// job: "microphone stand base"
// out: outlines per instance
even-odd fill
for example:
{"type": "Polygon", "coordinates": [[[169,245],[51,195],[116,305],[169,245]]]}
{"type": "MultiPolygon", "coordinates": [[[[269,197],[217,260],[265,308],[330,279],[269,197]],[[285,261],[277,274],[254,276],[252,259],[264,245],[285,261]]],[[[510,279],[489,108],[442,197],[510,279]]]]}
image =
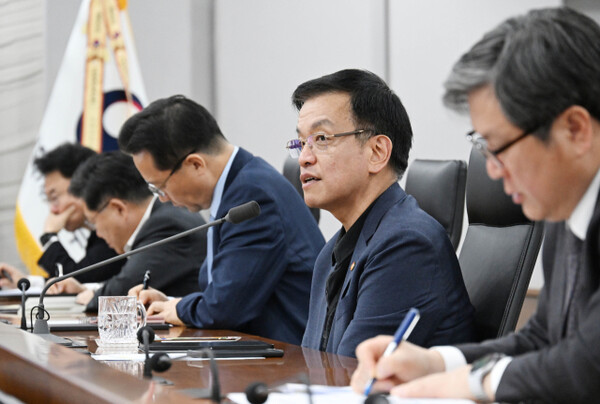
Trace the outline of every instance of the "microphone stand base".
{"type": "Polygon", "coordinates": [[[35,322],[32,333],[39,336],[44,339],[54,343],[69,347],[73,346],[73,341],[69,339],[65,338],[59,337],[50,333],[47,320],[38,318],[35,322]]]}
{"type": "Polygon", "coordinates": [[[61,345],[68,347],[70,347],[74,346],[74,345],[73,341],[67,338],[63,338],[49,333],[45,334],[34,334],[48,341],[61,345]]]}

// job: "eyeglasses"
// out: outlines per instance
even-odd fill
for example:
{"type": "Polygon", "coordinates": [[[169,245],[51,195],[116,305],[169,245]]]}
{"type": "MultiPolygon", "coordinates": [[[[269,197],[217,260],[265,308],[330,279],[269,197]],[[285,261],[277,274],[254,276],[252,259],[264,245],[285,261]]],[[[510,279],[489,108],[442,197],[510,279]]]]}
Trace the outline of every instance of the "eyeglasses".
{"type": "Polygon", "coordinates": [[[326,150],[330,139],[338,137],[360,134],[371,131],[367,129],[361,129],[357,130],[335,134],[327,134],[323,132],[317,132],[307,137],[306,140],[297,139],[293,139],[287,142],[286,147],[288,150],[291,157],[295,158],[299,157],[305,145],[308,145],[311,151],[315,146],[317,150],[326,150]]]}
{"type": "Polygon", "coordinates": [[[187,157],[196,152],[196,150],[194,149],[181,158],[175,165],[167,177],[159,187],[151,183],[147,183],[149,189],[155,196],[160,197],[165,197],[166,195],[164,191],[162,190],[166,185],[168,181],[176,171],[180,168],[187,157]]]}
{"type": "Polygon", "coordinates": [[[91,230],[96,230],[96,226],[95,224],[97,216],[109,205],[111,199],[109,198],[102,206],[101,208],[97,210],[93,217],[89,219],[85,218],[84,220],[84,224],[91,230]]]}
{"type": "Polygon", "coordinates": [[[467,140],[480,152],[481,152],[486,159],[490,159],[497,167],[501,169],[504,168],[503,163],[499,160],[498,155],[506,150],[515,144],[519,141],[531,134],[536,132],[538,129],[524,131],[521,135],[499,148],[493,151],[488,149],[487,140],[480,134],[473,130],[467,133],[466,136],[467,140]]]}

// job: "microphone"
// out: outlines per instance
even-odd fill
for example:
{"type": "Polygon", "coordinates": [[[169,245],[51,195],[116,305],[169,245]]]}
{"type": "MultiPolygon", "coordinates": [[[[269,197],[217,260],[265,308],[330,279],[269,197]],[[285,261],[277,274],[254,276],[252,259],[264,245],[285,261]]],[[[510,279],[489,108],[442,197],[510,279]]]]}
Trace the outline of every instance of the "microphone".
{"type": "MultiPolygon", "coordinates": [[[[163,352],[155,354],[151,357],[149,362],[151,370],[158,372],[163,372],[167,370],[171,367],[172,363],[170,358],[167,353],[163,352]]],[[[163,383],[166,384],[173,384],[171,383],[163,383]]],[[[165,379],[160,379],[163,380],[165,379]]]]}
{"type": "Polygon", "coordinates": [[[190,397],[196,399],[209,399],[216,403],[221,403],[221,393],[218,369],[214,355],[211,349],[204,348],[198,351],[194,351],[194,357],[198,357],[197,355],[199,352],[203,356],[209,359],[210,371],[210,383],[208,388],[193,388],[181,390],[179,391],[190,397]]]}
{"type": "Polygon", "coordinates": [[[255,201],[251,201],[246,203],[230,209],[224,219],[230,223],[237,224],[244,221],[257,216],[260,214],[260,208],[259,204],[255,201]]]}
{"type": "Polygon", "coordinates": [[[246,397],[248,401],[252,404],[260,404],[265,403],[268,397],[269,390],[266,384],[262,382],[254,382],[249,384],[245,390],[246,397]]]}
{"type": "Polygon", "coordinates": [[[36,316],[36,321],[32,332],[39,335],[43,338],[62,345],[71,346],[73,342],[68,339],[55,336],[50,333],[48,325],[49,314],[44,307],[43,300],[47,291],[52,285],[65,279],[83,274],[95,269],[139,253],[177,239],[181,238],[198,231],[227,222],[237,224],[255,217],[260,214],[260,205],[255,201],[251,201],[241,205],[231,208],[224,217],[197,227],[187,230],[166,238],[97,263],[88,266],[48,281],[40,294],[38,306],[33,307],[38,309],[36,316]]]}
{"type": "Polygon", "coordinates": [[[249,403],[254,404],[262,404],[267,401],[269,393],[280,391],[280,387],[289,381],[295,380],[299,380],[306,385],[306,393],[310,404],[313,404],[312,393],[310,387],[310,381],[307,375],[302,373],[283,382],[279,382],[276,386],[270,388],[263,382],[254,382],[248,385],[245,390],[246,397],[249,403]]]}
{"type": "Polygon", "coordinates": [[[17,283],[17,288],[21,290],[21,329],[26,331],[27,327],[26,316],[25,310],[26,292],[30,287],[30,281],[26,278],[21,278],[17,283]]]}
{"type": "Polygon", "coordinates": [[[161,384],[168,385],[172,385],[173,383],[165,379],[158,377],[153,377],[152,372],[153,370],[157,372],[163,372],[169,369],[172,364],[170,357],[164,352],[155,354],[151,357],[149,357],[149,345],[155,340],[155,331],[149,326],[144,326],[138,330],[137,335],[138,341],[143,344],[145,355],[143,378],[152,379],[161,384]]]}
{"type": "Polygon", "coordinates": [[[389,400],[387,399],[385,394],[378,393],[376,394],[371,394],[365,399],[364,404],[389,404],[389,400]]]}
{"type": "Polygon", "coordinates": [[[152,374],[149,361],[149,344],[153,342],[155,337],[155,333],[153,329],[148,326],[144,326],[138,330],[137,335],[138,341],[143,344],[143,347],[145,355],[145,359],[143,376],[146,378],[152,378],[152,374]]]}

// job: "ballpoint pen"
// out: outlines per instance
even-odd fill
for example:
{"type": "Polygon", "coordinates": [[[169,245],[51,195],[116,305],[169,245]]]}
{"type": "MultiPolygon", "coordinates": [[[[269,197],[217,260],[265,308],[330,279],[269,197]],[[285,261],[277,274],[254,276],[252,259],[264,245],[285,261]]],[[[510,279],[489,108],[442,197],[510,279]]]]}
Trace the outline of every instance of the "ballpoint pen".
{"type": "Polygon", "coordinates": [[[144,275],[143,280],[143,290],[147,290],[149,286],[151,271],[149,270],[147,270],[144,275]]]}
{"type": "MultiPolygon", "coordinates": [[[[395,349],[399,346],[400,342],[407,339],[411,333],[414,328],[420,317],[419,311],[415,308],[411,308],[408,312],[399,326],[396,332],[392,341],[388,345],[383,353],[382,357],[386,357],[392,354],[395,349]]],[[[373,376],[367,384],[364,393],[367,397],[369,395],[377,379],[373,376]]]]}

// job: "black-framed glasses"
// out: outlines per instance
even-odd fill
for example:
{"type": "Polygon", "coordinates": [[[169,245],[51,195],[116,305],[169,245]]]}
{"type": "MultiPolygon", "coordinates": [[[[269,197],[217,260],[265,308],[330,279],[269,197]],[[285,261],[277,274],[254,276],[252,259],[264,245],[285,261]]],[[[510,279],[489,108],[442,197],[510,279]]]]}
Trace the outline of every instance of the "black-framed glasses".
{"type": "Polygon", "coordinates": [[[96,212],[93,217],[89,219],[87,218],[84,219],[84,224],[91,230],[96,230],[96,226],[95,224],[97,216],[109,205],[110,201],[113,198],[109,198],[96,212]]]}
{"type": "Polygon", "coordinates": [[[327,134],[323,132],[319,132],[309,135],[306,140],[296,139],[289,140],[286,145],[291,157],[295,158],[299,157],[305,145],[308,145],[311,151],[315,146],[317,150],[326,150],[330,139],[338,137],[353,135],[357,135],[371,131],[367,129],[358,129],[353,131],[334,134],[327,134]]]}
{"type": "Polygon", "coordinates": [[[486,139],[480,134],[474,130],[470,131],[466,135],[467,140],[480,152],[484,155],[485,158],[490,160],[500,169],[504,168],[503,163],[499,160],[498,155],[506,150],[521,140],[530,135],[534,133],[537,129],[533,130],[526,130],[520,135],[516,138],[510,141],[506,144],[495,150],[489,150],[486,139]]]}
{"type": "Polygon", "coordinates": [[[157,186],[151,183],[147,183],[149,190],[156,196],[163,197],[167,194],[162,190],[166,185],[168,181],[176,171],[180,168],[187,157],[196,152],[196,150],[194,149],[181,158],[175,165],[167,177],[162,183],[161,185],[157,186]]]}

